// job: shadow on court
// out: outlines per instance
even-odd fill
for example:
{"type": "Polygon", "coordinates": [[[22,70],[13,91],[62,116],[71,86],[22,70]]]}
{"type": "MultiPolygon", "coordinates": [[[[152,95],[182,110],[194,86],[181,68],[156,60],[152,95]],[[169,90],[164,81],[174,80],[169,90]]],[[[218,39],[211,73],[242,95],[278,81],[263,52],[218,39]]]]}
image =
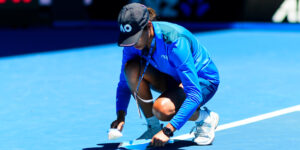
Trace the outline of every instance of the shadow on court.
{"type": "Polygon", "coordinates": [[[83,150],[111,150],[118,149],[118,147],[120,143],[105,143],[101,144],[96,144],[102,147],[98,147],[86,148],[81,149],[83,150]]]}
{"type": "MultiPolygon", "coordinates": [[[[165,149],[170,150],[182,150],[186,148],[187,147],[191,146],[195,146],[198,145],[191,141],[176,141],[175,143],[171,144],[166,144],[165,147],[160,148],[156,148],[150,147],[146,149],[151,150],[167,150],[165,149]]],[[[105,143],[101,144],[96,144],[102,147],[96,147],[86,148],[81,149],[83,150],[114,150],[118,149],[118,147],[120,143],[105,143]]]]}

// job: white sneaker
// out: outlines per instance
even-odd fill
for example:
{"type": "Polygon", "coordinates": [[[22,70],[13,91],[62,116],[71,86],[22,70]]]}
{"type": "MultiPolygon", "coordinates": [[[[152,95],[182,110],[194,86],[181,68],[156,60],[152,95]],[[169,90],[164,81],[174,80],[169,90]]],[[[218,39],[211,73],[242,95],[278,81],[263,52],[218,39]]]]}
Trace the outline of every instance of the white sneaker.
{"type": "Polygon", "coordinates": [[[193,140],[193,142],[197,143],[199,145],[208,145],[212,144],[213,141],[215,136],[215,130],[218,125],[219,121],[219,117],[217,113],[213,112],[212,112],[205,107],[204,106],[204,110],[200,110],[200,114],[204,116],[203,119],[197,122],[195,122],[196,126],[190,131],[192,132],[195,128],[196,130],[194,133],[195,137],[193,140]]]}
{"type": "Polygon", "coordinates": [[[157,133],[162,130],[162,128],[163,124],[159,124],[161,125],[154,126],[148,125],[148,127],[147,131],[145,131],[138,139],[137,137],[138,141],[140,139],[152,139],[153,136],[157,133]]]}

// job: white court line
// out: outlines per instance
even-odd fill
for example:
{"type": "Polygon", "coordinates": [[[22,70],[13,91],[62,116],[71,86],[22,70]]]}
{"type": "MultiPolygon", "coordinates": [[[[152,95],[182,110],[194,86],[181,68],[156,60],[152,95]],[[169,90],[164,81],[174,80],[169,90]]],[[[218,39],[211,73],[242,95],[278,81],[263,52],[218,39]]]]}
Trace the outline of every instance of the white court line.
{"type": "MultiPolygon", "coordinates": [[[[297,106],[294,106],[279,110],[264,114],[249,118],[238,121],[233,122],[221,125],[217,127],[216,131],[219,131],[227,129],[244,125],[256,122],[267,119],[282,115],[290,113],[297,111],[300,111],[300,105],[295,105],[297,106]]],[[[173,139],[184,140],[188,139],[193,138],[193,135],[191,134],[183,134],[185,135],[180,135],[173,138],[173,139]]]]}

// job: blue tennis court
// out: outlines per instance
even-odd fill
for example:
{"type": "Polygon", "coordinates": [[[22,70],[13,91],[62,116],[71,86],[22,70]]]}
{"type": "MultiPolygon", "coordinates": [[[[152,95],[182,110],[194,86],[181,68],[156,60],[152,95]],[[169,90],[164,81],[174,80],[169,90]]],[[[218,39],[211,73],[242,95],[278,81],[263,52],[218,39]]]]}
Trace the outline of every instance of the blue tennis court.
{"type": "MultiPolygon", "coordinates": [[[[135,139],[146,130],[145,120],[139,118],[135,102],[132,97],[130,103],[122,138],[114,141],[108,140],[107,133],[111,122],[116,119],[115,108],[115,98],[121,65],[122,49],[115,44],[100,45],[70,49],[63,49],[59,51],[38,53],[0,58],[0,150],[33,150],[44,149],[70,150],[79,149],[88,150],[117,149],[119,142],[135,139]]],[[[241,120],[287,108],[297,106],[294,110],[284,114],[280,114],[244,125],[239,125],[216,132],[216,137],[212,146],[198,146],[187,140],[168,145],[163,149],[200,149],[204,150],[245,149],[259,149],[264,150],[273,149],[300,149],[299,110],[300,60],[300,32],[293,30],[229,29],[217,31],[195,33],[201,43],[207,47],[220,72],[221,84],[216,94],[206,106],[220,115],[220,126],[241,120]]],[[[176,132],[175,137],[189,133],[195,123],[189,121],[182,129],[176,132]]],[[[158,97],[158,93],[154,93],[154,97],[158,97]]]]}

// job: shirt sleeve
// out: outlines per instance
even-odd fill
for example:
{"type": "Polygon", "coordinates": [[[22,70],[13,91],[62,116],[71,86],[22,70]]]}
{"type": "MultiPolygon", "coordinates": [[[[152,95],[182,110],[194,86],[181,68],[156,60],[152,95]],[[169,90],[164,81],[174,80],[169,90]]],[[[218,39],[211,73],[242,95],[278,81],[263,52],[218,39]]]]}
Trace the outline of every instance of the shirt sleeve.
{"type": "Polygon", "coordinates": [[[130,100],[131,92],[129,88],[126,80],[124,70],[125,72],[125,65],[129,60],[133,59],[133,58],[138,56],[138,54],[133,51],[132,48],[128,47],[124,47],[123,52],[122,60],[121,71],[119,79],[118,88],[117,86],[116,101],[116,112],[120,111],[121,110],[127,112],[128,105],[130,100]]]}
{"type": "Polygon", "coordinates": [[[170,61],[170,63],[176,67],[176,71],[180,78],[183,85],[185,94],[186,94],[186,98],[183,103],[176,115],[171,119],[170,123],[178,130],[186,123],[198,107],[200,104],[202,100],[201,88],[200,88],[198,76],[195,67],[194,60],[192,56],[190,43],[189,42],[186,38],[182,37],[175,42],[175,43],[174,47],[170,53],[169,55],[170,61]]]}

